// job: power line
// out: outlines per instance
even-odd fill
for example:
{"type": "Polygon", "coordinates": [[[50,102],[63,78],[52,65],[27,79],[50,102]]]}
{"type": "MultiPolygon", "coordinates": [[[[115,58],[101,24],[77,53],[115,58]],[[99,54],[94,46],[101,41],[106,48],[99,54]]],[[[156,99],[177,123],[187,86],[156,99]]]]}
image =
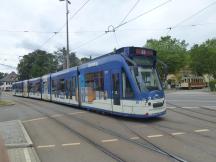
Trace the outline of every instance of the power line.
{"type": "MultiPolygon", "coordinates": [[[[113,34],[117,47],[119,47],[119,44],[116,33],[115,31],[116,31],[114,26],[110,25],[109,27],[108,25],[108,30],[104,32],[106,33],[111,32],[113,32],[113,34]],[[113,30],[110,30],[110,26],[112,29],[113,30]]],[[[137,0],[135,3],[126,15],[122,20],[120,23],[120,24],[124,23],[126,19],[135,8],[139,2],[141,0],[137,0]]]]}
{"type": "MultiPolygon", "coordinates": [[[[45,45],[55,36],[60,32],[62,31],[66,24],[65,22],[64,25],[56,32],[51,36],[42,44],[40,48],[41,48],[45,45]]],[[[74,18],[87,4],[90,0],[88,0],[84,2],[82,6],[81,4],[81,7],[77,9],[77,11],[68,19],[70,20],[74,18]]]]}
{"type": "MultiPolygon", "coordinates": [[[[106,32],[95,37],[94,38],[87,41],[82,44],[76,48],[74,50],[78,49],[90,43],[91,43],[96,40],[102,37],[108,33],[109,32],[115,32],[118,28],[131,22],[134,21],[142,16],[143,16],[153,11],[153,10],[157,10],[156,9],[161,7],[172,1],[173,0],[169,0],[165,2],[143,13],[142,13],[135,17],[115,27],[111,26],[113,25],[108,26],[108,29],[107,31],[104,31],[106,32]],[[114,28],[111,31],[109,28],[112,27],[114,28]]],[[[129,14],[128,14],[124,17],[127,17],[123,19],[123,20],[127,18],[128,17],[126,16],[130,14],[131,11],[132,13],[133,8],[136,8],[134,7],[132,7],[132,8],[129,12],[129,14]]],[[[117,40],[116,34],[115,37],[117,40]]],[[[135,6],[137,4],[133,5],[135,6]]]]}
{"type": "Polygon", "coordinates": [[[107,34],[105,33],[101,33],[103,34],[98,35],[92,39],[89,40],[81,44],[72,50],[76,50],[79,49],[84,46],[88,44],[93,42],[94,41],[104,36],[105,35],[107,34]]]}
{"type": "MultiPolygon", "coordinates": [[[[30,33],[45,34],[59,34],[61,33],[66,34],[66,32],[49,31],[37,31],[31,30],[33,31],[29,30],[12,30],[0,29],[0,32],[13,33],[30,33]]],[[[103,32],[103,30],[81,30],[79,31],[69,32],[69,34],[72,33],[88,33],[99,32],[103,32]]]]}
{"type": "Polygon", "coordinates": [[[132,22],[145,15],[161,7],[172,1],[173,0],[168,0],[152,8],[151,9],[144,12],[129,20],[122,23],[115,27],[115,30],[131,22],[132,22]]]}
{"type": "Polygon", "coordinates": [[[172,27],[166,28],[169,30],[167,34],[173,29],[176,28],[181,24],[196,16],[204,11],[210,7],[216,4],[216,1],[212,2],[214,3],[211,3],[205,7],[199,10],[193,14],[188,17],[187,17],[179,22],[177,24],[172,27]]]}
{"type": "Polygon", "coordinates": [[[0,63],[0,65],[11,69],[15,69],[17,68],[13,66],[0,63]]]}
{"type": "Polygon", "coordinates": [[[122,20],[120,24],[124,23],[124,22],[129,15],[135,8],[140,1],[141,0],[137,0],[133,6],[122,20]]]}

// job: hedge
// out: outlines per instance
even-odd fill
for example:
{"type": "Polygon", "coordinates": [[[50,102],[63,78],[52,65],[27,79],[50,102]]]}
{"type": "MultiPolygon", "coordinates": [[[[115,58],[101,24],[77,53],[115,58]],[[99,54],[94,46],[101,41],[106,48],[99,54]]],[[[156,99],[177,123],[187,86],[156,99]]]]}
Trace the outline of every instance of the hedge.
{"type": "Polygon", "coordinates": [[[216,91],[216,86],[215,88],[216,84],[216,80],[213,80],[209,82],[209,86],[211,91],[216,91]]]}

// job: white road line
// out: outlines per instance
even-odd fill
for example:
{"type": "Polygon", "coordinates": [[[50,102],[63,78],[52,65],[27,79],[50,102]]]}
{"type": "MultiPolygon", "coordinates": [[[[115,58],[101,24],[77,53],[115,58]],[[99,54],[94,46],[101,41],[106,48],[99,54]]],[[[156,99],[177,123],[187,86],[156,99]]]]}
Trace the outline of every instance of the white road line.
{"type": "Polygon", "coordinates": [[[214,100],[165,100],[168,102],[185,102],[183,103],[188,102],[193,102],[198,103],[196,102],[203,103],[201,102],[205,103],[203,102],[207,103],[211,103],[209,102],[214,103],[216,103],[216,101],[214,100]]]}
{"type": "Polygon", "coordinates": [[[64,115],[61,114],[55,114],[50,117],[60,117],[64,115]]]}
{"type": "Polygon", "coordinates": [[[31,162],[31,160],[28,149],[26,148],[24,148],[24,154],[26,161],[27,162],[31,162]]]}
{"type": "Polygon", "coordinates": [[[153,138],[162,137],[164,135],[160,134],[156,134],[158,135],[152,135],[146,136],[149,138],[153,138]]]}
{"type": "Polygon", "coordinates": [[[169,109],[175,109],[177,107],[166,107],[169,109]]]}
{"type": "Polygon", "coordinates": [[[202,106],[202,107],[207,108],[214,108],[212,109],[216,108],[216,106],[204,106],[206,105],[202,106]]]}
{"type": "Polygon", "coordinates": [[[106,140],[102,140],[103,143],[111,142],[115,142],[119,140],[117,139],[108,139],[106,140]]]}
{"type": "Polygon", "coordinates": [[[81,144],[79,143],[65,143],[67,144],[62,144],[63,148],[65,146],[76,146],[81,144]]]}
{"type": "Polygon", "coordinates": [[[197,109],[201,107],[199,107],[181,107],[184,109],[197,109]]]}
{"type": "Polygon", "coordinates": [[[73,115],[78,114],[87,113],[83,111],[80,112],[75,112],[69,113],[69,115],[73,115]]]}
{"type": "Polygon", "coordinates": [[[37,148],[52,148],[56,146],[54,145],[39,145],[41,146],[37,146],[37,148]]]}
{"type": "Polygon", "coordinates": [[[208,129],[201,129],[197,130],[194,130],[194,132],[206,132],[210,130],[208,129]]]}
{"type": "Polygon", "coordinates": [[[23,123],[35,121],[47,119],[47,117],[39,117],[41,118],[36,118],[22,121],[23,123]]]}
{"type": "Polygon", "coordinates": [[[175,136],[176,135],[182,135],[186,133],[183,132],[173,132],[175,133],[170,133],[175,136]]]}
{"type": "Polygon", "coordinates": [[[130,139],[134,140],[141,139],[139,137],[131,137],[130,139]]]}

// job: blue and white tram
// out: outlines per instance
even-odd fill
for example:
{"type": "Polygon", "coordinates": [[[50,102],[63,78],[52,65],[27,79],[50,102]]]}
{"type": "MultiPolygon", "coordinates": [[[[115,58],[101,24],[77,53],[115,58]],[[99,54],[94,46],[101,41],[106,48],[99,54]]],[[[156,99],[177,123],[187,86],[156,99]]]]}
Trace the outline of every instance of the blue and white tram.
{"type": "Polygon", "coordinates": [[[51,74],[48,74],[41,77],[41,96],[42,100],[51,101],[51,96],[50,98],[51,90],[51,82],[50,84],[51,80],[51,74]]]}
{"type": "Polygon", "coordinates": [[[41,90],[42,86],[41,81],[41,77],[37,77],[39,78],[36,78],[28,80],[28,97],[32,98],[41,99],[42,97],[42,93],[41,93],[42,91],[41,90]]]}
{"type": "MultiPolygon", "coordinates": [[[[40,92],[42,99],[74,106],[90,110],[95,110],[117,115],[138,118],[144,118],[160,116],[166,114],[166,106],[164,93],[156,68],[156,51],[151,49],[134,47],[125,47],[119,49],[112,53],[107,54],[82,65],[54,73],[43,76],[40,78],[32,79],[28,81],[29,87],[34,88],[37,92],[36,96],[30,95],[31,91],[29,91],[29,97],[38,98],[40,92]]],[[[16,89],[16,84],[20,84],[19,82],[12,86],[16,89]]]]}
{"type": "Polygon", "coordinates": [[[18,96],[23,96],[23,81],[18,81],[20,82],[17,82],[12,85],[12,89],[13,95],[18,96]]]}

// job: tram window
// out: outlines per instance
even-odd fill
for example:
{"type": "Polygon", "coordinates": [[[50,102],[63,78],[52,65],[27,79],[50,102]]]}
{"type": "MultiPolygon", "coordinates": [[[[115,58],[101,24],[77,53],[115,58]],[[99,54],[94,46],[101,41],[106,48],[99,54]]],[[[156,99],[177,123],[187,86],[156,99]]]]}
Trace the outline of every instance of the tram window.
{"type": "Polygon", "coordinates": [[[70,88],[70,84],[69,80],[66,80],[66,90],[69,90],[70,88]]]}
{"type": "Polygon", "coordinates": [[[126,76],[125,72],[122,72],[122,76],[123,90],[123,98],[128,99],[129,98],[133,98],[134,96],[134,94],[131,86],[127,76],[126,76]]]}
{"type": "Polygon", "coordinates": [[[62,92],[66,91],[65,90],[65,86],[64,79],[60,79],[59,82],[59,90],[62,92]]]}
{"type": "Polygon", "coordinates": [[[75,96],[76,94],[76,77],[75,76],[73,77],[72,78],[71,86],[72,90],[72,95],[75,96]]]}
{"type": "Polygon", "coordinates": [[[56,80],[52,80],[52,91],[55,92],[57,87],[56,86],[56,80]]]}
{"type": "Polygon", "coordinates": [[[40,92],[40,82],[37,82],[35,85],[34,93],[35,92],[40,92]]]}
{"type": "Polygon", "coordinates": [[[98,91],[103,91],[104,89],[104,73],[102,72],[98,72],[94,73],[87,73],[85,76],[85,83],[86,87],[91,87],[93,90],[98,91]]]}

